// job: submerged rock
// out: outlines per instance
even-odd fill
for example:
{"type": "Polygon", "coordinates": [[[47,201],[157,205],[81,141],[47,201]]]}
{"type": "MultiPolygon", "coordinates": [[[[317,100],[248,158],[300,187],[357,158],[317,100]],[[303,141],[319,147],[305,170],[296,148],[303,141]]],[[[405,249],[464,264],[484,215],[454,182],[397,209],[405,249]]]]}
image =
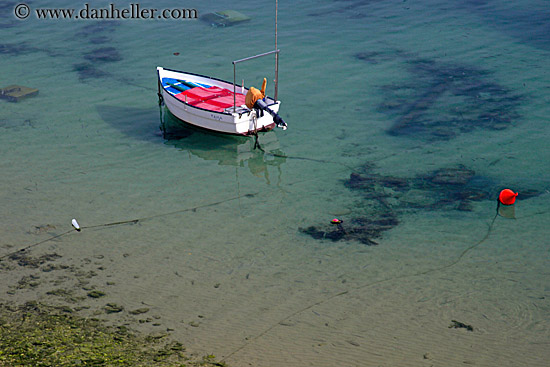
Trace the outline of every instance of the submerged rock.
{"type": "Polygon", "coordinates": [[[23,251],[19,251],[10,255],[8,259],[15,262],[20,266],[24,266],[32,268],[37,268],[44,264],[48,262],[54,261],[62,257],[62,256],[56,253],[45,254],[38,257],[33,257],[23,251]]]}
{"type": "Polygon", "coordinates": [[[100,298],[106,295],[104,292],[96,290],[93,290],[87,293],[87,295],[88,297],[93,298],[100,298]]]}
{"type": "Polygon", "coordinates": [[[113,303],[109,303],[104,306],[104,308],[105,312],[109,314],[112,313],[118,313],[124,310],[124,307],[113,303]]]}
{"type": "Polygon", "coordinates": [[[138,315],[143,314],[149,312],[150,309],[145,307],[143,308],[136,309],[128,312],[133,315],[138,315]]]}

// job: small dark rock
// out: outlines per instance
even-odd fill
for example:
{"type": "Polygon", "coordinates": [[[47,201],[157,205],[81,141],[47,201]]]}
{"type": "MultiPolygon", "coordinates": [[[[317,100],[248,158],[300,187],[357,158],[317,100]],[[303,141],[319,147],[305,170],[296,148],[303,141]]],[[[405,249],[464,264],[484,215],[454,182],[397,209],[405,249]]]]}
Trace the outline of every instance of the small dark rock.
{"type": "Polygon", "coordinates": [[[449,324],[449,328],[463,328],[467,330],[468,331],[473,331],[474,329],[471,325],[467,324],[454,320],[452,320],[450,326],[449,324]]]}
{"type": "Polygon", "coordinates": [[[57,289],[46,292],[46,294],[51,295],[53,295],[61,297],[69,297],[73,295],[73,291],[71,290],[64,289],[58,288],[60,289],[57,289]]]}
{"type": "Polygon", "coordinates": [[[91,298],[100,298],[106,295],[104,292],[96,290],[94,290],[87,293],[87,296],[91,298]]]}
{"type": "Polygon", "coordinates": [[[140,308],[135,310],[129,311],[130,314],[135,315],[143,314],[149,312],[150,309],[148,308],[140,308]]]}
{"type": "Polygon", "coordinates": [[[123,311],[124,307],[113,303],[109,303],[104,306],[104,308],[105,312],[109,314],[112,313],[118,313],[122,311],[123,311]]]}
{"type": "Polygon", "coordinates": [[[13,261],[17,261],[19,266],[27,266],[31,268],[37,268],[41,265],[45,264],[46,262],[53,261],[57,259],[63,257],[55,253],[49,254],[45,254],[37,258],[34,258],[28,255],[24,252],[17,252],[9,256],[9,259],[13,261]]]}
{"type": "Polygon", "coordinates": [[[66,313],[71,313],[73,312],[73,308],[72,310],[69,306],[63,305],[65,306],[61,306],[55,307],[59,310],[66,313]]]}

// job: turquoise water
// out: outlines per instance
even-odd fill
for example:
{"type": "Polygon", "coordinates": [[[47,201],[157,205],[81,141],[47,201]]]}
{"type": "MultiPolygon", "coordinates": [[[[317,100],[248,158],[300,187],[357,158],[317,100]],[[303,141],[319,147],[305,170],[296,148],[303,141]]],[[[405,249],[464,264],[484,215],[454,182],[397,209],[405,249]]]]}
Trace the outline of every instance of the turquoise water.
{"type": "MultiPolygon", "coordinates": [[[[70,230],[72,217],[85,227],[136,219],[139,223],[92,228],[70,233],[31,248],[33,257],[55,252],[62,257],[54,262],[68,267],[49,272],[17,266],[4,268],[1,301],[22,302],[31,298],[64,303],[46,292],[61,287],[83,296],[90,287],[105,291],[107,298],[79,300],[82,315],[93,315],[146,332],[167,331],[197,354],[211,353],[235,366],[364,366],[473,365],[490,366],[546,366],[550,329],[548,229],[550,194],[548,135],[550,49],[549,14],[546,1],[465,1],[461,3],[438,1],[335,1],[279,3],[280,86],[281,114],[290,128],[262,134],[258,139],[266,153],[254,148],[254,140],[185,130],[166,140],[161,133],[156,91],[156,65],[232,80],[232,61],[274,49],[274,4],[270,2],[184,2],[202,14],[232,8],[252,17],[250,22],[227,28],[214,28],[198,20],[121,20],[117,22],[14,19],[12,2],[0,2],[0,87],[16,84],[40,89],[39,95],[15,104],[0,100],[1,256],[70,230]],[[519,192],[514,219],[496,215],[498,192],[507,187],[519,192]],[[13,289],[23,276],[40,276],[40,286],[13,289]],[[122,304],[125,312],[106,315],[101,309],[108,301],[122,304]],[[97,49],[112,48],[108,61],[97,61],[97,49]],[[453,319],[473,327],[473,331],[450,327],[453,319]],[[127,311],[148,306],[149,314],[135,316],[127,311]],[[329,223],[335,216],[343,220],[342,229],[329,223]]],[[[273,60],[268,58],[238,65],[238,79],[258,87],[265,75],[272,94],[273,60]]],[[[40,7],[80,7],[70,2],[49,1],[40,7]]],[[[152,8],[175,7],[171,2],[158,2],[152,8]]]]}

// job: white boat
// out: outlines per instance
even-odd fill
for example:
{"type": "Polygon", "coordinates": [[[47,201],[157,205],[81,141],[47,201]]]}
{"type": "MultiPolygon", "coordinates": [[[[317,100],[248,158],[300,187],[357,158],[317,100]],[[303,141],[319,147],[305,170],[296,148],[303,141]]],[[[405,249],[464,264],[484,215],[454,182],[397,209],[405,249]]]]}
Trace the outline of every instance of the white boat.
{"type": "MultiPolygon", "coordinates": [[[[267,96],[262,100],[258,101],[252,108],[248,108],[245,103],[245,99],[248,89],[243,86],[237,86],[233,83],[210,77],[186,72],[157,67],[159,96],[170,112],[180,120],[198,127],[222,133],[245,135],[253,135],[260,131],[267,131],[273,129],[276,125],[286,129],[286,124],[277,114],[281,102],[267,96]]],[[[277,52],[279,50],[255,56],[253,58],[277,52]]],[[[248,58],[232,62],[234,65],[238,62],[252,58],[248,58]]]]}
{"type": "Polygon", "coordinates": [[[281,104],[278,98],[278,71],[279,51],[277,47],[277,23],[278,1],[275,1],[275,50],[238,60],[232,62],[234,75],[233,83],[207,76],[164,68],[157,66],[159,105],[163,103],[176,118],[192,125],[202,128],[222,133],[244,135],[255,135],[260,131],[267,131],[272,129],[276,126],[286,129],[287,125],[277,113],[281,104]],[[253,87],[249,89],[236,85],[236,65],[242,62],[273,54],[275,55],[275,69],[274,98],[265,95],[265,78],[261,92],[253,87]]]}

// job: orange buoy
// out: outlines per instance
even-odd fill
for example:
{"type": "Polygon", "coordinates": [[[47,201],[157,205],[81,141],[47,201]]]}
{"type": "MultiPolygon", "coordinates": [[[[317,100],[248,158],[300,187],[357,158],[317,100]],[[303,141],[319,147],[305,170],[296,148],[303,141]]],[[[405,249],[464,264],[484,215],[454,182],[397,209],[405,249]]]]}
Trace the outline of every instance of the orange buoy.
{"type": "Polygon", "coordinates": [[[516,198],[518,195],[518,193],[514,193],[511,189],[505,189],[500,192],[499,197],[499,202],[504,205],[511,205],[515,203],[516,198]]]}

